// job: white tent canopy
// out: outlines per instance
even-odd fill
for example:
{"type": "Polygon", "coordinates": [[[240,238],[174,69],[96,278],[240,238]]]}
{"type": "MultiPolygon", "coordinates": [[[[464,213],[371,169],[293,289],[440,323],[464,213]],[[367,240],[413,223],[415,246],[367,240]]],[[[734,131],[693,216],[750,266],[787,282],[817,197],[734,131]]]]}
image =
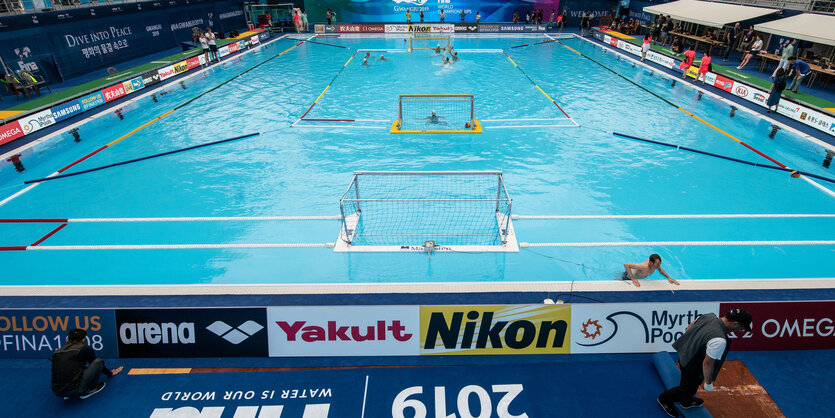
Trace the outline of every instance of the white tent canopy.
{"type": "Polygon", "coordinates": [[[755,30],[781,36],[823,44],[835,46],[835,16],[805,13],[799,15],[755,25],[755,30]]]}
{"type": "Polygon", "coordinates": [[[778,12],[778,9],[772,9],[693,0],[682,0],[673,2],[645,7],[643,11],[647,13],[668,15],[677,20],[713,27],[720,28],[727,24],[743,21],[778,12]]]}

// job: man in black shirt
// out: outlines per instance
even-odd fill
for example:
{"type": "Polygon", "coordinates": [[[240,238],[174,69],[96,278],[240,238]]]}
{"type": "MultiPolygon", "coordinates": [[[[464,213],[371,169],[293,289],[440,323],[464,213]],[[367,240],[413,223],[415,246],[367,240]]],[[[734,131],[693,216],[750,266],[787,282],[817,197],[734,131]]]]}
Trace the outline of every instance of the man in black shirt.
{"type": "Polygon", "coordinates": [[[726,61],[738,38],[740,34],[740,22],[737,22],[734,26],[727,30],[725,37],[725,41],[726,43],[723,55],[723,61],[726,61]]]}
{"type": "Polygon", "coordinates": [[[74,329],[69,332],[66,340],[67,344],[55,351],[51,358],[52,364],[52,391],[58,396],[68,399],[75,396],[85,399],[102,390],[105,386],[105,382],[99,382],[99,375],[103,374],[111,377],[119,373],[124,368],[120,366],[112,371],[106,368],[102,359],[97,359],[93,349],[84,343],[86,336],[86,331],[81,329],[74,329]]]}

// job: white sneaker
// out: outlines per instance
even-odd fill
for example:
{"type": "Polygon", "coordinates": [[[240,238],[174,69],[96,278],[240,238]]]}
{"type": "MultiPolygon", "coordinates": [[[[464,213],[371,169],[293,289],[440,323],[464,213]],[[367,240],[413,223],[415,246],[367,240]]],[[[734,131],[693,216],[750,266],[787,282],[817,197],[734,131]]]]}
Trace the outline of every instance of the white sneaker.
{"type": "Polygon", "coordinates": [[[99,384],[89,391],[80,397],[80,399],[86,399],[95,394],[103,390],[106,385],[105,382],[100,382],[99,384]]]}

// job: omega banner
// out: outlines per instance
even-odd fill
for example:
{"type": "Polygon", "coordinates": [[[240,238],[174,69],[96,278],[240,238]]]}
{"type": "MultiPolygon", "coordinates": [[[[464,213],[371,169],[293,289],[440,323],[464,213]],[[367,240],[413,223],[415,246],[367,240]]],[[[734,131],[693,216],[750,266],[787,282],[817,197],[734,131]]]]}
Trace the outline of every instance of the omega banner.
{"type": "Polygon", "coordinates": [[[793,301],[786,302],[722,303],[719,311],[723,314],[733,308],[744,308],[750,312],[753,318],[753,327],[751,332],[736,336],[732,344],[732,350],[793,350],[816,349],[835,349],[835,301],[793,301]]]}

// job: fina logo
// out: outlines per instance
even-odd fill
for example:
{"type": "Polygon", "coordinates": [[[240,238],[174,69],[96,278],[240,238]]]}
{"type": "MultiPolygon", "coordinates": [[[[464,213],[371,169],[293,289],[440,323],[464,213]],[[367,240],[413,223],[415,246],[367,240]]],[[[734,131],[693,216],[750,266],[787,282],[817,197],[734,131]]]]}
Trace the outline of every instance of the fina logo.
{"type": "MultiPolygon", "coordinates": [[[[645,342],[650,343],[650,333],[646,323],[642,317],[632,312],[626,311],[621,311],[619,312],[615,312],[607,316],[605,319],[611,322],[614,328],[610,336],[601,341],[585,344],[577,342],[578,345],[588,347],[598,346],[605,343],[614,338],[618,330],[618,323],[613,318],[619,315],[628,315],[637,318],[643,326],[645,333],[645,342]]],[[[583,325],[580,331],[586,339],[594,340],[601,335],[602,326],[600,325],[598,320],[592,320],[590,317],[583,325]]]]}
{"type": "Polygon", "coordinates": [[[409,3],[413,4],[417,6],[421,6],[427,2],[429,0],[394,0],[395,3],[409,3]]]}

